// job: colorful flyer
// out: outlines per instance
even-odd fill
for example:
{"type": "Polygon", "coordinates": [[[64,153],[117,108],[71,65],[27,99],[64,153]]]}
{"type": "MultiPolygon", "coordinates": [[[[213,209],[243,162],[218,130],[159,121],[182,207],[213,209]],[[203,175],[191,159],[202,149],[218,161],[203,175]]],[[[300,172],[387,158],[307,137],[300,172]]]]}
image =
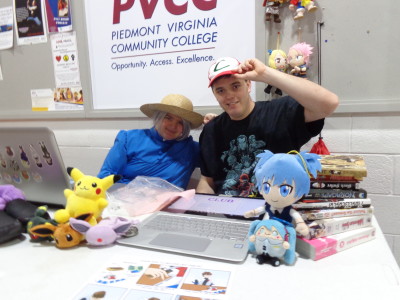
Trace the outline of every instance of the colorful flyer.
{"type": "Polygon", "coordinates": [[[17,29],[17,45],[24,45],[40,43],[47,43],[47,36],[45,30],[46,26],[44,17],[45,15],[43,0],[14,0],[14,10],[15,18],[14,16],[16,31],[17,29]]]}
{"type": "Polygon", "coordinates": [[[46,0],[46,7],[47,19],[48,29],[49,33],[53,33],[62,32],[72,31],[71,5],[71,0],[46,0]]]}
{"type": "Polygon", "coordinates": [[[32,111],[50,111],[73,110],[84,110],[83,101],[83,95],[81,87],[68,87],[66,88],[56,88],[55,90],[49,89],[41,89],[31,90],[32,111]]]}
{"type": "Polygon", "coordinates": [[[13,15],[12,6],[8,7],[0,8],[0,50],[11,48],[12,48],[13,44],[13,15]]]}
{"type": "Polygon", "coordinates": [[[75,31],[70,32],[53,34],[50,36],[53,55],[53,61],[55,76],[56,86],[57,88],[68,87],[80,87],[81,85],[77,50],[76,35],[75,31]]]}
{"type": "Polygon", "coordinates": [[[83,102],[84,104],[82,87],[78,86],[74,86],[76,87],[72,87],[56,88],[54,91],[54,98],[55,106],[56,110],[83,110],[83,102]]]}
{"type": "Polygon", "coordinates": [[[152,261],[138,258],[116,257],[104,265],[75,295],[72,299],[119,299],[129,300],[152,299],[167,299],[171,300],[184,299],[207,299],[211,300],[224,299],[228,299],[232,292],[232,280],[234,273],[234,268],[226,264],[215,263],[208,265],[200,265],[189,263],[166,261],[152,261]]]}

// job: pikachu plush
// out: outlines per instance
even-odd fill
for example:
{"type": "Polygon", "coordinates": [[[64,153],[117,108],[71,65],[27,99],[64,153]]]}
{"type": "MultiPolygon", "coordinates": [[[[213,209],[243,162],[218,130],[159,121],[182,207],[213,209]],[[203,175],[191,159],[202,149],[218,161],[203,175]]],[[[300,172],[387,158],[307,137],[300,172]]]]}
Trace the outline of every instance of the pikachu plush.
{"type": "Polygon", "coordinates": [[[75,218],[80,215],[89,213],[93,215],[88,222],[92,225],[96,225],[101,219],[102,213],[104,209],[108,204],[106,197],[106,190],[109,188],[122,177],[119,175],[110,175],[102,179],[92,176],[86,175],[76,168],[70,167],[66,169],[68,173],[75,182],[73,190],[65,188],[64,193],[66,200],[66,204],[65,209],[59,209],[54,214],[54,220],[58,223],[67,223],[70,218],[75,218]]]}

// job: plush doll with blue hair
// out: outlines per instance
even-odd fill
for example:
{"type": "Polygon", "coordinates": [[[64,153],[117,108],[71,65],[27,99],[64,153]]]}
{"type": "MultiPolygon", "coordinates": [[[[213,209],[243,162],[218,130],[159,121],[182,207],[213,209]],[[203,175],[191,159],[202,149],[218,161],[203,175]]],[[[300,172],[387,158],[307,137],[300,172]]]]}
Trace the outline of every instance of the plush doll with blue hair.
{"type": "Polygon", "coordinates": [[[255,168],[256,186],[265,200],[265,206],[247,212],[243,215],[247,218],[258,216],[264,214],[264,219],[268,219],[275,217],[294,224],[297,232],[305,237],[309,233],[309,229],[300,214],[293,209],[291,205],[301,199],[304,195],[308,193],[310,188],[310,176],[317,177],[317,171],[321,170],[320,156],[316,154],[312,153],[292,151],[286,154],[282,153],[275,154],[267,150],[257,156],[259,160],[255,168]]]}
{"type": "Polygon", "coordinates": [[[286,264],[290,265],[294,264],[296,256],[295,257],[296,232],[292,225],[282,220],[279,221],[274,219],[269,219],[265,220],[257,220],[252,222],[248,232],[249,240],[249,251],[256,254],[256,259],[257,263],[261,264],[268,262],[275,267],[280,265],[282,259],[286,264]]]}

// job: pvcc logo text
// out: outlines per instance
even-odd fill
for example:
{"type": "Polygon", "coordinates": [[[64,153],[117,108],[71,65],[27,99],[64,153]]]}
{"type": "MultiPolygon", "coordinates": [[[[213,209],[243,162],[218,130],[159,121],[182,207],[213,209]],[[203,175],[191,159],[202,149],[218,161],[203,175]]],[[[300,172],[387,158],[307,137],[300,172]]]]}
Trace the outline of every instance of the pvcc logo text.
{"type": "MultiPolygon", "coordinates": [[[[188,2],[191,1],[197,9],[204,11],[208,11],[216,8],[217,0],[189,0],[179,5],[175,4],[174,0],[163,0],[165,8],[170,14],[177,15],[181,15],[187,12],[188,6],[188,2]]],[[[113,19],[113,24],[120,24],[120,19],[121,13],[131,10],[135,2],[134,0],[114,0],[113,19]]],[[[136,2],[140,2],[141,7],[145,19],[151,19],[159,0],[135,0],[136,2]]]]}

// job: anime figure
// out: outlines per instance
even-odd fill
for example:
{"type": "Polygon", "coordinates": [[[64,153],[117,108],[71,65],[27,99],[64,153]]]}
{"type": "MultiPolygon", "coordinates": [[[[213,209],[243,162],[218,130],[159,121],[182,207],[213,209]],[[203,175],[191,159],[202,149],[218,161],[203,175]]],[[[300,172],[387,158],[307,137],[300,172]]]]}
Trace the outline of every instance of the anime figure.
{"type": "Polygon", "coordinates": [[[214,285],[212,281],[211,280],[212,273],[208,271],[206,271],[202,273],[203,279],[201,280],[195,279],[193,282],[193,284],[198,285],[203,285],[210,286],[214,285]]]}
{"type": "Polygon", "coordinates": [[[305,236],[310,232],[301,215],[290,206],[310,191],[310,173],[314,178],[321,169],[321,165],[318,159],[321,158],[316,154],[304,152],[298,153],[296,150],[294,155],[290,152],[286,154],[282,153],[274,154],[266,149],[264,153],[257,155],[260,159],[257,164],[255,170],[256,183],[259,191],[265,200],[265,206],[248,211],[243,215],[247,218],[253,217],[264,214],[263,219],[269,219],[273,217],[278,218],[290,223],[294,220],[296,231],[300,234],[305,236]]]}
{"type": "Polygon", "coordinates": [[[287,264],[292,265],[295,261],[295,255],[296,233],[292,225],[286,222],[286,225],[280,221],[273,219],[268,220],[257,220],[252,222],[250,226],[248,235],[249,237],[249,251],[257,254],[256,259],[257,263],[262,264],[267,262],[276,267],[281,264],[281,259],[287,264]]]}
{"type": "MultiPolygon", "coordinates": [[[[276,50],[269,50],[270,55],[268,63],[270,67],[277,70],[283,72],[287,73],[286,72],[288,68],[287,56],[285,52],[284,51],[279,49],[274,49],[276,50]]],[[[269,85],[264,89],[264,92],[270,94],[271,90],[273,86],[269,85]]],[[[282,95],[282,91],[278,88],[276,88],[275,93],[275,94],[282,95]]]]}
{"type": "Polygon", "coordinates": [[[34,147],[31,143],[30,146],[29,144],[31,154],[37,166],[40,168],[43,166],[39,156],[34,147]]]}
{"type": "Polygon", "coordinates": [[[273,19],[275,23],[281,23],[281,20],[279,16],[279,8],[281,5],[285,0],[275,0],[267,1],[269,0],[264,0],[263,5],[263,7],[266,7],[265,14],[265,21],[271,21],[271,17],[273,16],[273,19]]]}
{"type": "Polygon", "coordinates": [[[312,51],[313,47],[305,43],[297,43],[290,48],[288,54],[288,63],[291,68],[290,74],[300,77],[304,78],[308,77],[306,75],[309,63],[309,59],[311,54],[313,53],[312,51]]]}
{"type": "Polygon", "coordinates": [[[30,163],[27,155],[26,154],[26,153],[21,145],[19,145],[20,153],[21,164],[26,168],[29,168],[30,167],[30,163]]]}
{"type": "Polygon", "coordinates": [[[315,11],[317,8],[314,3],[314,0],[290,0],[289,10],[295,11],[294,20],[296,20],[300,19],[304,17],[304,13],[306,9],[310,12],[315,11]]]}
{"type": "Polygon", "coordinates": [[[39,144],[43,153],[43,157],[46,161],[48,165],[52,165],[53,163],[52,158],[49,152],[48,151],[46,146],[44,142],[42,141],[40,142],[39,143],[39,144]]]}

